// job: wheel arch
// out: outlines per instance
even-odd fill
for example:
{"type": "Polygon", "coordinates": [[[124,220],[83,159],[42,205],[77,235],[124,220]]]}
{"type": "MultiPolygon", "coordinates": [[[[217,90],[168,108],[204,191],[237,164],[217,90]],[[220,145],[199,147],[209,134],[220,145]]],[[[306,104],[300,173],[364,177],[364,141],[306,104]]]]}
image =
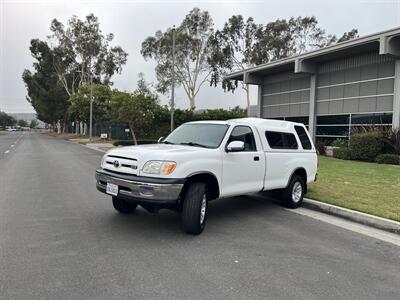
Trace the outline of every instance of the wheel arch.
{"type": "Polygon", "coordinates": [[[287,182],[286,188],[287,187],[288,187],[294,175],[298,175],[298,176],[302,177],[305,186],[305,190],[304,194],[308,193],[307,192],[307,173],[304,167],[299,167],[292,171],[292,172],[287,182]]]}
{"type": "Polygon", "coordinates": [[[206,183],[208,192],[209,194],[209,199],[211,200],[216,199],[219,197],[220,193],[219,183],[217,177],[212,173],[208,171],[201,171],[193,173],[192,173],[186,177],[186,181],[181,194],[183,195],[187,187],[190,183],[195,182],[202,182],[206,183]]]}

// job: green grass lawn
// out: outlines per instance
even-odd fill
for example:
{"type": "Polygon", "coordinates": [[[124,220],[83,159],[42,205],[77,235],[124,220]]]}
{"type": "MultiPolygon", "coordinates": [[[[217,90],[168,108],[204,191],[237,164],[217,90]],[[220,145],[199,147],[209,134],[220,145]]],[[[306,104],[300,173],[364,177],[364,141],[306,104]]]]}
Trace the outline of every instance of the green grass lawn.
{"type": "Polygon", "coordinates": [[[319,156],[318,181],[310,184],[306,197],[323,202],[355,210],[398,221],[400,221],[400,166],[389,165],[341,160],[333,158],[319,156]]]}

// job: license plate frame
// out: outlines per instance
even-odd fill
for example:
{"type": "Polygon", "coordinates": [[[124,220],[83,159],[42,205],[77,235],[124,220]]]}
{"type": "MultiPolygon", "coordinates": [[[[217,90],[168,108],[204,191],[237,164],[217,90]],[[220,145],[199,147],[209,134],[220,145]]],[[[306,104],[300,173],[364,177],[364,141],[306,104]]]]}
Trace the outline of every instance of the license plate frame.
{"type": "Polygon", "coordinates": [[[106,193],[111,195],[113,196],[117,196],[118,194],[119,189],[118,185],[111,183],[107,183],[106,189],[106,193]]]}

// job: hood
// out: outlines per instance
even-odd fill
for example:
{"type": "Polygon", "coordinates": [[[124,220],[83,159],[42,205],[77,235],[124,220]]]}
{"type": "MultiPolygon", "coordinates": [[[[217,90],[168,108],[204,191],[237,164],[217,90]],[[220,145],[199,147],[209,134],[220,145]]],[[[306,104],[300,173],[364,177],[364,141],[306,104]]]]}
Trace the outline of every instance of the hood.
{"type": "Polygon", "coordinates": [[[146,162],[152,160],[160,160],[173,161],[179,163],[183,161],[187,161],[193,158],[197,158],[202,157],[205,153],[209,153],[218,149],[211,149],[192,146],[182,145],[158,144],[148,144],[150,145],[127,146],[114,148],[108,151],[105,156],[106,163],[104,168],[113,171],[131,174],[140,175],[140,171],[146,162]],[[113,162],[117,160],[119,163],[120,167],[114,167],[113,162]]]}
{"type": "Polygon", "coordinates": [[[159,144],[150,144],[148,145],[144,145],[130,146],[114,148],[107,152],[107,155],[113,155],[125,157],[133,159],[141,160],[144,158],[148,158],[154,160],[172,160],[176,157],[182,155],[202,153],[203,152],[211,150],[209,149],[192,146],[179,145],[159,144]]]}

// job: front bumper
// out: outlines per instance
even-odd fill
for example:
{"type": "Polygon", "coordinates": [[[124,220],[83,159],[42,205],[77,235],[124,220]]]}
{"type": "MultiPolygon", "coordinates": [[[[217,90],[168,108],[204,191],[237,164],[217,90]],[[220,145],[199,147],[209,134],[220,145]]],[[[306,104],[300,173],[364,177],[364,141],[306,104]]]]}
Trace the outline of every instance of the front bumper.
{"type": "Polygon", "coordinates": [[[118,185],[118,197],[133,200],[139,203],[158,204],[171,204],[176,203],[186,180],[184,179],[156,178],[122,174],[108,171],[103,169],[97,169],[95,174],[96,180],[96,186],[99,191],[106,193],[106,189],[107,183],[112,183],[118,185]]]}

